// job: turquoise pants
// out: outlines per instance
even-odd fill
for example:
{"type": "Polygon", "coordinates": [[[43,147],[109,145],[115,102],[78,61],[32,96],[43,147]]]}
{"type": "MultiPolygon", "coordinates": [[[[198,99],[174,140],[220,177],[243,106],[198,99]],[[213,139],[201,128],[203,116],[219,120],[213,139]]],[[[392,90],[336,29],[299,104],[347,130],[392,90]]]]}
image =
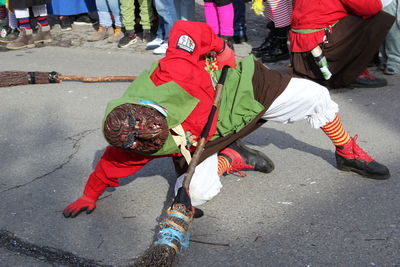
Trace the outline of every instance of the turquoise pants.
{"type": "Polygon", "coordinates": [[[400,9],[399,0],[393,0],[389,5],[383,8],[384,11],[396,17],[396,19],[385,39],[383,52],[387,58],[386,66],[392,68],[395,72],[400,73],[400,19],[399,15],[400,9]]]}

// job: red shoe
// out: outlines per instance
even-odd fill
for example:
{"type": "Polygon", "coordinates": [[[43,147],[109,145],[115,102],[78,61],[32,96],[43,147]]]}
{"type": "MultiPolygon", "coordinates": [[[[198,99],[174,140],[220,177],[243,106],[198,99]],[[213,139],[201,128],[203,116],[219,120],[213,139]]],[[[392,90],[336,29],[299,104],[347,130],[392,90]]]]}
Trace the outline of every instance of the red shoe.
{"type": "Polygon", "coordinates": [[[265,173],[270,173],[274,168],[274,164],[266,155],[259,151],[251,149],[244,145],[243,141],[237,140],[226,148],[219,152],[219,155],[223,156],[228,159],[231,165],[230,169],[227,171],[227,175],[233,172],[238,172],[242,176],[247,176],[240,170],[253,170],[265,173]]]}
{"type": "Polygon", "coordinates": [[[383,87],[387,85],[387,81],[386,80],[382,78],[378,78],[370,74],[367,68],[365,68],[363,72],[359,75],[357,77],[355,81],[356,82],[351,83],[348,87],[353,88],[376,88],[383,87]]]}
{"type": "Polygon", "coordinates": [[[357,173],[365,177],[369,178],[382,180],[390,178],[390,173],[387,167],[379,163],[372,158],[357,145],[356,142],[358,135],[355,135],[348,143],[342,146],[337,146],[335,154],[336,155],[337,167],[339,170],[348,171],[352,171],[357,173]]]}

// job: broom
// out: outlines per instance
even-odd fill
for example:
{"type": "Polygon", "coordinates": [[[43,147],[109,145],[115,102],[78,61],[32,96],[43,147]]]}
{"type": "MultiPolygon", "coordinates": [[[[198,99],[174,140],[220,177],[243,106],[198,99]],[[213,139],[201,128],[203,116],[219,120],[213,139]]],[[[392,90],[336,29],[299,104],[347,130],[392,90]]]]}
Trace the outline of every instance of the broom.
{"type": "Polygon", "coordinates": [[[50,72],[34,72],[12,71],[0,71],[0,87],[6,87],[22,85],[33,84],[40,84],[59,83],[62,81],[72,81],[95,82],[101,82],[124,81],[132,81],[136,79],[136,76],[101,76],[97,77],[75,76],[69,76],[63,75],[54,71],[50,72]]]}
{"type": "Polygon", "coordinates": [[[189,194],[189,189],[190,183],[196,168],[200,160],[201,155],[204,150],[206,139],[208,135],[222,95],[222,91],[229,66],[225,65],[223,68],[218,82],[216,86],[216,93],[213,105],[210,112],[206,126],[204,128],[193,156],[189,164],[188,169],[181,188],[180,187],[171,207],[167,210],[167,217],[160,223],[161,231],[159,232],[158,239],[147,251],[143,256],[139,257],[134,266],[140,266],[169,267],[174,263],[175,257],[180,251],[182,247],[189,247],[189,228],[192,221],[193,217],[197,217],[195,211],[192,207],[189,194]]]}

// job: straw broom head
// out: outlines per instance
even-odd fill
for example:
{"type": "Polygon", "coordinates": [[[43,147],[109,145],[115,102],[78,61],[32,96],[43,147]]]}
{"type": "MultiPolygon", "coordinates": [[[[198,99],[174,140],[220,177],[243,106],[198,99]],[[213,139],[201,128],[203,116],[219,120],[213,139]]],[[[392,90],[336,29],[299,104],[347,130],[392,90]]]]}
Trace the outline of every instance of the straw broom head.
{"type": "Polygon", "coordinates": [[[34,72],[12,71],[0,71],[0,87],[6,87],[22,85],[33,84],[42,84],[57,83],[61,82],[57,79],[57,72],[34,72]]]}

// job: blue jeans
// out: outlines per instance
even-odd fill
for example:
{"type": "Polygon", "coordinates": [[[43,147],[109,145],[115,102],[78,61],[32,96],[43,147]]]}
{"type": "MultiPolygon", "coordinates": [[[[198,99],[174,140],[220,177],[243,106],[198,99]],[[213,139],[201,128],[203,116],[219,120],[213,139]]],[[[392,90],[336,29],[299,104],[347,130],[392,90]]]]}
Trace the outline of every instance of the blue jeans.
{"type": "Polygon", "coordinates": [[[392,68],[396,73],[400,72],[400,39],[399,41],[400,35],[400,9],[399,0],[393,0],[392,3],[382,9],[384,11],[396,17],[395,21],[387,35],[383,47],[383,54],[387,59],[386,66],[392,68]]]}
{"type": "Polygon", "coordinates": [[[177,17],[178,19],[190,21],[194,21],[195,19],[195,0],[174,0],[176,9],[177,17]]]}
{"type": "Polygon", "coordinates": [[[177,19],[177,16],[175,7],[174,0],[154,0],[154,4],[159,16],[159,26],[157,32],[157,37],[165,41],[163,42],[168,42],[169,34],[172,27],[174,23],[177,19]]]}
{"type": "Polygon", "coordinates": [[[99,16],[99,21],[100,25],[107,27],[112,26],[112,19],[110,13],[111,10],[112,15],[113,13],[115,26],[121,27],[122,26],[120,13],[120,5],[119,0],[96,0],[97,11],[99,16]]]}

